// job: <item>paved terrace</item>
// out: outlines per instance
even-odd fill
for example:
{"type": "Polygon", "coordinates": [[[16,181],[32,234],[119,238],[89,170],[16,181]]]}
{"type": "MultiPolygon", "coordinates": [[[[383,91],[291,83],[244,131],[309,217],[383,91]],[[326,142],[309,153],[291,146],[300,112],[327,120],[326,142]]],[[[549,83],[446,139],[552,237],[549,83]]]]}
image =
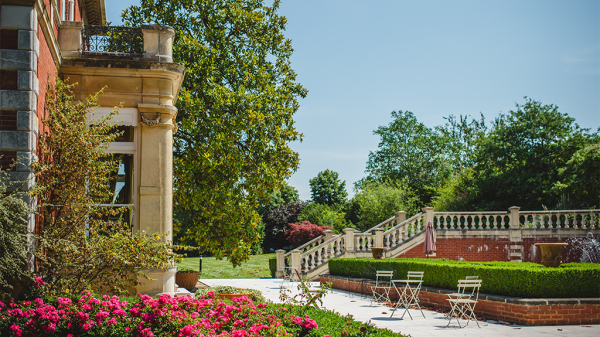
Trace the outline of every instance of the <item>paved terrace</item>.
{"type": "MultiPolygon", "coordinates": [[[[413,320],[409,318],[407,314],[400,320],[403,311],[399,311],[390,319],[391,312],[388,307],[375,302],[370,307],[370,298],[360,297],[360,295],[334,289],[331,293],[327,294],[323,300],[324,308],[345,315],[349,314],[359,321],[366,322],[370,321],[376,326],[414,337],[429,337],[442,336],[446,337],[459,336],[480,336],[485,337],[508,336],[559,336],[596,337],[600,336],[600,325],[568,325],[546,326],[524,326],[491,320],[485,321],[479,321],[480,329],[473,321],[463,328],[459,328],[454,318],[447,328],[447,320],[443,313],[424,309],[425,318],[416,310],[410,309],[413,320]]],[[[260,290],[268,300],[279,303],[279,290],[282,283],[282,279],[201,279],[200,281],[210,286],[232,286],[240,288],[250,288],[260,290]]],[[[297,293],[296,287],[297,283],[290,284],[286,281],[285,285],[292,290],[294,294],[297,293]]],[[[312,282],[312,289],[319,289],[319,282],[312,282]]],[[[467,324],[467,320],[461,320],[461,325],[467,324]]]]}

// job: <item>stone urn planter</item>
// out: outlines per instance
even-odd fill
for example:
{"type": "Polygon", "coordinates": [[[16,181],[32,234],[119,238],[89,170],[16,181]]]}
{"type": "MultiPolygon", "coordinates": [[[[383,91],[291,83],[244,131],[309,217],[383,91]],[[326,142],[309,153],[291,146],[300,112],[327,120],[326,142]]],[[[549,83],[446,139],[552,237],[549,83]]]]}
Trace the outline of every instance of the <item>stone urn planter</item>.
{"type": "Polygon", "coordinates": [[[374,259],[381,259],[383,258],[383,254],[384,248],[382,247],[373,247],[371,248],[372,252],[372,255],[374,259]]]}
{"type": "Polygon", "coordinates": [[[196,286],[200,273],[199,271],[192,269],[187,268],[183,268],[178,270],[176,274],[176,283],[179,287],[183,287],[189,291],[192,291],[196,286]]]}
{"type": "Polygon", "coordinates": [[[535,245],[540,247],[542,255],[542,259],[541,264],[548,267],[558,267],[562,262],[562,247],[568,245],[567,243],[536,243],[535,245]]]}

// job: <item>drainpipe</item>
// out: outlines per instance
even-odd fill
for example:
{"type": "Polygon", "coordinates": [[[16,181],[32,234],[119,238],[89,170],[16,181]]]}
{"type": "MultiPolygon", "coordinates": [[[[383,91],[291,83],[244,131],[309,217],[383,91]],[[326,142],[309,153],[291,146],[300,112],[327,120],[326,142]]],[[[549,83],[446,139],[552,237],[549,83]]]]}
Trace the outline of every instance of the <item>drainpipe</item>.
{"type": "Polygon", "coordinates": [[[61,16],[60,14],[61,21],[63,21],[65,20],[66,10],[66,0],[61,0],[61,16]]]}
{"type": "Polygon", "coordinates": [[[74,0],[69,0],[69,21],[74,21],[74,0]]]}

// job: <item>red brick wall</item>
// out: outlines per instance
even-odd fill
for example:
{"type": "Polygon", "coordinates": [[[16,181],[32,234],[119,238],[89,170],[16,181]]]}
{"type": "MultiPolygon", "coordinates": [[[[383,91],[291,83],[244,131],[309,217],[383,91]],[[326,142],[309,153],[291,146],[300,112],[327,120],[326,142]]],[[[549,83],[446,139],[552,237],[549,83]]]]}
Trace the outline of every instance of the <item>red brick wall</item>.
{"type": "MultiPolygon", "coordinates": [[[[475,307],[475,312],[477,316],[481,318],[501,320],[524,325],[551,325],[574,324],[600,324],[600,304],[579,304],[557,305],[526,305],[491,301],[480,299],[475,307]]],[[[327,275],[321,275],[320,280],[321,284],[327,283],[331,282],[333,288],[360,293],[367,295],[372,295],[371,284],[362,284],[350,278],[328,278],[327,275]]],[[[419,298],[421,305],[447,311],[451,311],[446,294],[431,292],[422,289],[419,294],[419,298]]],[[[393,301],[397,301],[397,295],[393,291],[390,296],[393,301]]]]}
{"type": "Polygon", "coordinates": [[[37,73],[39,85],[39,94],[37,104],[37,109],[36,114],[39,119],[39,129],[41,135],[45,130],[42,122],[45,112],[45,96],[48,83],[53,83],[57,72],[57,68],[52,56],[50,49],[41,28],[38,22],[38,30],[37,34],[39,41],[40,51],[39,49],[38,68],[37,73]]]}
{"type": "MultiPolygon", "coordinates": [[[[453,260],[482,261],[509,261],[509,254],[510,242],[508,238],[438,238],[436,241],[436,254],[435,258],[443,258],[453,260]]],[[[418,257],[425,258],[426,256],[423,252],[423,242],[407,252],[396,257],[407,258],[418,257]]]]}

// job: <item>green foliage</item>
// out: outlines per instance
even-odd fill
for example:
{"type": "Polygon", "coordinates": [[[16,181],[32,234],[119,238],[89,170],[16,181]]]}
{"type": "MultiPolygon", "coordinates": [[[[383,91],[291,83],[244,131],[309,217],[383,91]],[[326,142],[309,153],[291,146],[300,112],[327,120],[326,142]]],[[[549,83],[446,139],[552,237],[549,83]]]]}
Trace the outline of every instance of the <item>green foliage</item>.
{"type": "Polygon", "coordinates": [[[339,206],[345,203],[347,195],[345,188],[345,181],[340,181],[339,178],[338,173],[327,169],[318,173],[317,176],[309,180],[311,191],[311,195],[313,203],[324,204],[331,206],[339,206]]]}
{"type": "Polygon", "coordinates": [[[0,168],[0,299],[4,299],[12,297],[13,282],[24,283],[32,277],[26,267],[27,253],[27,216],[35,211],[24,201],[28,196],[26,192],[22,191],[20,185],[26,182],[19,182],[11,181],[10,173],[0,168]]]}
{"type": "Polygon", "coordinates": [[[361,186],[363,182],[369,181],[374,182],[401,182],[414,192],[419,199],[419,207],[428,204],[435,195],[435,190],[453,173],[453,166],[447,154],[450,150],[450,144],[442,135],[419,122],[412,112],[399,110],[391,112],[392,120],[387,126],[381,126],[372,133],[379,136],[380,140],[377,151],[369,153],[369,157],[366,168],[367,177],[357,183],[357,187],[361,186]]]}
{"type": "Polygon", "coordinates": [[[470,275],[478,275],[482,281],[481,293],[530,298],[570,298],[574,297],[595,298],[600,296],[600,265],[591,263],[574,263],[564,264],[557,268],[550,268],[539,264],[527,262],[522,263],[506,262],[474,262],[437,259],[422,259],[418,258],[404,259],[391,259],[381,260],[353,258],[349,259],[329,259],[329,274],[353,277],[361,277],[375,279],[375,270],[393,270],[396,278],[402,278],[410,271],[424,271],[423,285],[448,289],[456,289],[457,280],[470,275]]]}
{"type": "MultiPolygon", "coordinates": [[[[239,279],[262,278],[266,278],[270,276],[268,259],[275,256],[275,252],[271,254],[266,254],[254,255],[245,263],[240,266],[233,266],[230,262],[225,259],[220,260],[214,257],[202,257],[202,279],[239,279]]],[[[176,264],[179,267],[186,267],[194,269],[199,269],[199,257],[189,257],[184,259],[176,264]]]]}
{"type": "Polygon", "coordinates": [[[475,178],[479,193],[476,209],[501,210],[514,205],[520,206],[522,210],[538,210],[545,207],[554,208],[560,205],[560,197],[551,189],[559,179],[559,172],[577,151],[598,138],[598,133],[588,134],[589,129],[582,129],[577,125],[572,117],[558,111],[558,107],[551,105],[544,105],[540,102],[527,98],[523,105],[516,104],[516,110],[500,115],[495,120],[489,133],[480,143],[476,150],[475,178]]]}
{"type": "Polygon", "coordinates": [[[139,284],[137,277],[139,268],[156,269],[170,268],[175,255],[170,244],[164,242],[164,234],[151,234],[144,232],[132,233],[130,228],[120,216],[126,209],[100,205],[115,197],[110,189],[111,173],[118,169],[116,158],[104,151],[117,136],[113,131],[113,127],[109,122],[116,112],[89,125],[87,114],[96,105],[98,93],[84,101],[73,103],[74,97],[70,86],[56,78],[54,87],[49,86],[47,92],[44,123],[46,131],[39,137],[40,160],[35,166],[38,178],[35,193],[39,201],[38,211],[42,221],[38,223],[37,249],[36,256],[39,274],[47,284],[50,294],[67,293],[76,293],[92,287],[102,287],[103,291],[121,293],[131,291],[131,286],[139,284]],[[118,220],[108,220],[109,216],[118,220]]]}
{"type": "Polygon", "coordinates": [[[330,336],[361,337],[361,336],[378,337],[401,337],[406,336],[401,334],[393,332],[388,329],[377,328],[373,324],[356,321],[354,317],[350,316],[343,316],[333,311],[318,309],[311,306],[303,306],[297,305],[269,303],[269,309],[273,311],[284,306],[286,314],[303,317],[307,315],[315,320],[319,327],[310,332],[307,336],[315,337],[330,336]]]}
{"type": "Polygon", "coordinates": [[[298,221],[308,221],[311,223],[321,226],[326,226],[330,227],[339,234],[344,228],[354,228],[353,224],[345,219],[346,214],[331,207],[325,204],[319,204],[313,202],[304,207],[298,217],[298,221]]]}
{"type": "Polygon", "coordinates": [[[574,153],[564,167],[560,168],[558,174],[560,181],[556,182],[553,187],[553,191],[559,196],[559,204],[558,208],[569,209],[592,208],[596,208],[600,207],[600,176],[598,173],[600,166],[600,143],[596,142],[581,149],[574,153]]]}
{"type": "Polygon", "coordinates": [[[277,258],[275,257],[268,259],[270,273],[272,278],[274,278],[276,277],[277,265],[277,258]]]}
{"type": "Polygon", "coordinates": [[[282,303],[301,305],[307,307],[312,306],[317,309],[323,304],[322,300],[332,289],[331,283],[321,284],[320,289],[314,290],[310,290],[310,281],[301,278],[297,286],[298,293],[293,296],[291,295],[292,291],[285,287],[281,286],[279,299],[280,299],[282,303]]]}
{"type": "Polygon", "coordinates": [[[174,209],[191,214],[182,226],[185,235],[196,240],[201,251],[209,251],[216,257],[226,256],[236,266],[249,258],[253,246],[259,239],[257,228],[259,217],[255,212],[261,200],[284,185],[284,181],[299,167],[298,154],[290,149],[289,143],[301,139],[302,135],[294,127],[293,115],[299,108],[298,99],[306,96],[307,90],[296,82],[296,75],[291,67],[290,58],[293,51],[290,40],[283,35],[287,19],[277,14],[279,0],[268,6],[261,1],[251,0],[182,1],[178,0],[142,0],[140,6],[129,7],[123,14],[124,22],[132,27],[150,23],[174,27],[176,32],[173,48],[173,61],[186,67],[186,74],[177,102],[179,131],[174,136],[174,209]]]}
{"type": "Polygon", "coordinates": [[[366,181],[361,184],[361,189],[348,204],[347,209],[347,217],[360,231],[364,231],[393,216],[398,211],[406,211],[409,216],[416,213],[418,200],[410,189],[398,182],[394,183],[389,182],[385,183],[379,183],[366,181]]]}
{"type": "Polygon", "coordinates": [[[199,270],[194,268],[184,267],[180,267],[182,268],[178,268],[177,272],[178,274],[195,273],[199,273],[199,270]]]}
{"type": "Polygon", "coordinates": [[[474,204],[477,202],[478,192],[477,186],[474,179],[474,170],[469,167],[460,170],[447,179],[444,185],[438,189],[438,194],[433,200],[432,205],[436,211],[471,211],[475,210],[474,204]]]}
{"type": "Polygon", "coordinates": [[[287,245],[287,242],[285,238],[285,232],[288,228],[288,224],[298,222],[298,217],[303,209],[306,205],[306,203],[293,202],[274,209],[265,216],[265,233],[264,246],[266,251],[271,248],[275,249],[279,249],[287,245]]]}
{"type": "Polygon", "coordinates": [[[301,202],[298,191],[292,186],[285,184],[282,188],[275,191],[269,195],[269,197],[262,201],[258,208],[257,212],[263,217],[267,215],[270,211],[278,207],[288,204],[292,202],[301,202]]]}

